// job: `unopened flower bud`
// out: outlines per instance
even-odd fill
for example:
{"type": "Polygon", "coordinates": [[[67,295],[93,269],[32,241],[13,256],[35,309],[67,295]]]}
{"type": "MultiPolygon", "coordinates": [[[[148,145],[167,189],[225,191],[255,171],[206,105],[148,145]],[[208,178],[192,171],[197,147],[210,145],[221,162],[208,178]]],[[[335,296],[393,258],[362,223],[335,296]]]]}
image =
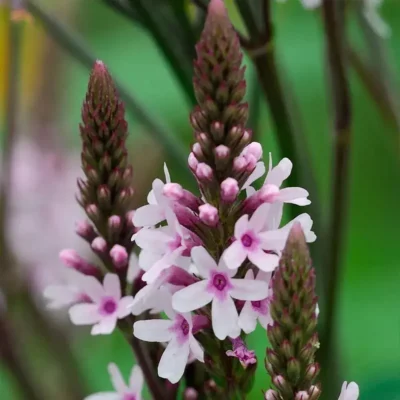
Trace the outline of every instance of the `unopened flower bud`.
{"type": "Polygon", "coordinates": [[[105,255],[104,254],[107,252],[107,244],[106,240],[102,237],[99,236],[94,239],[91,244],[91,247],[96,253],[105,255]]]}
{"type": "Polygon", "coordinates": [[[192,147],[192,151],[198,161],[203,161],[205,158],[203,151],[200,144],[196,142],[197,143],[194,143],[192,147]]]}
{"type": "Polygon", "coordinates": [[[288,361],[287,366],[287,373],[288,377],[293,385],[295,385],[298,383],[300,376],[301,369],[301,365],[299,361],[294,358],[292,358],[288,361]]]}
{"type": "Polygon", "coordinates": [[[88,216],[93,222],[97,222],[99,218],[100,215],[98,207],[94,204],[90,204],[85,209],[88,216]]]}
{"type": "Polygon", "coordinates": [[[211,167],[205,163],[199,163],[196,169],[196,174],[197,178],[201,181],[211,181],[213,177],[213,171],[211,167]]]}
{"type": "Polygon", "coordinates": [[[229,177],[229,178],[225,179],[221,184],[221,200],[227,203],[231,203],[235,201],[237,197],[239,192],[239,188],[238,183],[235,179],[229,177]]]}
{"type": "Polygon", "coordinates": [[[121,218],[120,216],[114,215],[108,218],[108,226],[110,230],[113,234],[116,234],[120,232],[122,227],[121,218]]]}
{"type": "Polygon", "coordinates": [[[317,400],[319,399],[321,394],[321,390],[318,386],[314,385],[311,385],[309,391],[309,399],[307,400],[317,400]]]}
{"type": "Polygon", "coordinates": [[[246,169],[247,172],[252,172],[254,169],[257,163],[257,160],[255,156],[251,154],[250,154],[245,157],[245,158],[247,162],[246,169]]]}
{"type": "Polygon", "coordinates": [[[84,274],[84,275],[97,276],[99,275],[99,270],[96,266],[92,264],[80,257],[76,251],[72,249],[65,249],[60,252],[59,256],[61,260],[65,265],[74,269],[84,274]]]}
{"type": "Polygon", "coordinates": [[[223,145],[218,145],[214,150],[215,163],[217,171],[221,171],[225,170],[230,160],[230,150],[227,146],[223,145]]]}
{"type": "Polygon", "coordinates": [[[239,156],[235,158],[233,162],[233,169],[236,173],[240,173],[246,170],[248,163],[245,157],[241,156],[239,156]]]}
{"type": "Polygon", "coordinates": [[[217,121],[216,121],[211,124],[211,133],[215,142],[219,142],[223,139],[224,135],[224,126],[221,122],[217,121]]]}
{"type": "Polygon", "coordinates": [[[126,248],[122,246],[117,244],[118,245],[114,245],[110,251],[110,256],[113,262],[115,268],[118,269],[125,268],[128,264],[128,259],[129,257],[126,248]]]}
{"type": "Polygon", "coordinates": [[[195,171],[199,162],[198,161],[196,157],[192,151],[189,155],[188,160],[188,164],[191,170],[194,171],[195,171]]]}
{"type": "Polygon", "coordinates": [[[168,198],[173,200],[178,201],[183,197],[183,189],[181,185],[177,183],[167,183],[164,185],[163,192],[164,196],[168,198]]]}
{"type": "Polygon", "coordinates": [[[305,391],[300,391],[296,393],[295,400],[309,400],[309,394],[305,391]]]}
{"type": "Polygon", "coordinates": [[[190,387],[186,389],[185,390],[183,395],[183,399],[186,400],[197,400],[198,398],[198,393],[194,388],[190,387]]]}
{"type": "Polygon", "coordinates": [[[280,400],[278,393],[274,390],[270,389],[265,392],[264,399],[267,400],[280,400]]]}
{"type": "Polygon", "coordinates": [[[279,193],[279,189],[276,185],[266,184],[268,185],[263,185],[263,186],[260,190],[260,200],[263,202],[272,203],[274,202],[276,197],[279,193]]]}
{"type": "Polygon", "coordinates": [[[96,233],[93,227],[88,221],[84,220],[76,223],[76,233],[84,239],[89,242],[90,242],[96,237],[96,233]]]}
{"type": "Polygon", "coordinates": [[[251,155],[258,161],[261,159],[263,152],[261,144],[257,142],[252,142],[243,149],[242,154],[243,156],[247,158],[250,154],[251,155]]]}
{"type": "Polygon", "coordinates": [[[289,398],[293,398],[293,393],[291,388],[289,384],[282,375],[278,375],[274,377],[273,378],[273,383],[276,387],[285,397],[289,398]]]}
{"type": "Polygon", "coordinates": [[[203,222],[207,225],[213,227],[217,225],[219,221],[218,210],[217,208],[209,204],[204,204],[199,207],[199,216],[202,222],[203,222]]]}
{"type": "Polygon", "coordinates": [[[319,374],[320,368],[318,363],[313,363],[315,364],[310,364],[307,368],[305,374],[306,379],[310,381],[313,381],[317,376],[319,374]]]}

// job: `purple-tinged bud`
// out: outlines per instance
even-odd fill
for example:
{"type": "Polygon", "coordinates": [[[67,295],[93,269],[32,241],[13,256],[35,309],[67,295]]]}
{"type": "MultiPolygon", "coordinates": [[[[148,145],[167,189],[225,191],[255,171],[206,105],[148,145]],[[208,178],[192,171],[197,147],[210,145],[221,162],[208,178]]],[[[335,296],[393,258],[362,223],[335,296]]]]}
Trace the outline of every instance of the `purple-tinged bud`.
{"type": "Polygon", "coordinates": [[[289,384],[282,375],[276,375],[272,380],[277,389],[286,397],[284,398],[293,398],[293,393],[291,388],[289,384]]]}
{"type": "Polygon", "coordinates": [[[97,222],[100,216],[99,210],[97,206],[95,204],[91,204],[87,206],[85,210],[88,216],[93,222],[97,222]]]}
{"type": "Polygon", "coordinates": [[[264,204],[264,202],[273,203],[276,197],[279,193],[279,189],[276,185],[268,184],[267,185],[263,185],[263,186],[260,190],[260,199],[264,204]]]}
{"type": "Polygon", "coordinates": [[[280,398],[278,394],[275,390],[270,389],[265,393],[264,398],[266,400],[280,400],[280,398]]]}
{"type": "Polygon", "coordinates": [[[299,361],[295,358],[293,358],[288,361],[287,366],[287,375],[292,384],[293,385],[297,385],[299,381],[301,372],[301,365],[299,361]]]}
{"type": "Polygon", "coordinates": [[[188,160],[188,164],[191,170],[194,171],[195,171],[199,162],[198,161],[196,157],[192,151],[189,155],[188,160]]]}
{"type": "Polygon", "coordinates": [[[305,391],[300,391],[296,393],[295,400],[309,400],[309,394],[305,391]]]}
{"type": "Polygon", "coordinates": [[[91,248],[98,254],[102,254],[103,255],[107,253],[108,249],[107,243],[105,239],[104,238],[99,236],[94,239],[91,244],[91,248]]]}
{"type": "Polygon", "coordinates": [[[213,171],[211,167],[205,163],[199,163],[196,169],[196,174],[197,178],[201,181],[211,181],[213,177],[213,171]]]}
{"type": "Polygon", "coordinates": [[[203,151],[200,144],[197,142],[195,143],[194,143],[192,147],[192,151],[198,161],[203,161],[205,158],[203,151]]]}
{"type": "Polygon", "coordinates": [[[203,315],[194,315],[193,318],[193,324],[192,333],[195,334],[200,331],[204,329],[210,328],[211,324],[211,322],[209,318],[207,316],[203,315]]]}
{"type": "Polygon", "coordinates": [[[229,157],[230,153],[230,148],[224,145],[218,145],[214,150],[215,155],[216,159],[225,159],[229,157]]]}
{"type": "Polygon", "coordinates": [[[189,286],[198,281],[194,276],[183,269],[179,267],[175,266],[173,266],[168,269],[168,283],[169,283],[176,286],[189,286]]]}
{"type": "Polygon", "coordinates": [[[242,156],[239,156],[235,158],[233,162],[233,169],[236,173],[240,173],[246,170],[248,162],[247,162],[246,158],[242,156]]]}
{"type": "Polygon", "coordinates": [[[316,378],[320,371],[320,368],[318,363],[313,363],[315,364],[310,364],[307,368],[305,374],[305,378],[311,382],[316,378]]]}
{"type": "Polygon", "coordinates": [[[215,207],[207,203],[208,204],[204,204],[199,207],[199,216],[202,222],[209,226],[214,227],[218,224],[219,220],[218,209],[215,207]]]}
{"type": "Polygon", "coordinates": [[[239,337],[235,339],[230,339],[232,343],[233,349],[226,351],[226,356],[238,358],[242,366],[246,369],[250,365],[257,363],[257,359],[254,350],[248,350],[245,344],[242,339],[239,337]]]}
{"type": "Polygon", "coordinates": [[[92,264],[80,257],[76,251],[72,249],[65,249],[60,252],[59,256],[61,260],[65,265],[78,271],[85,275],[94,276],[96,277],[99,276],[99,270],[96,266],[92,264]]]}
{"type": "Polygon", "coordinates": [[[317,400],[319,399],[321,394],[321,390],[318,386],[314,385],[311,385],[309,391],[309,399],[307,400],[317,400]]]}
{"type": "Polygon", "coordinates": [[[214,140],[217,143],[223,140],[225,131],[224,130],[225,127],[224,126],[221,122],[217,121],[214,121],[211,125],[211,133],[214,140]]]}
{"type": "Polygon", "coordinates": [[[224,2],[221,0],[211,0],[208,7],[208,12],[209,14],[221,17],[227,17],[227,11],[225,7],[224,2]]]}
{"type": "Polygon", "coordinates": [[[96,237],[96,233],[93,227],[88,221],[84,220],[82,221],[78,221],[76,224],[76,230],[75,230],[78,235],[87,241],[90,242],[96,237]]]}
{"type": "Polygon", "coordinates": [[[174,201],[178,202],[181,206],[187,207],[196,212],[197,212],[200,205],[203,204],[201,200],[197,196],[193,195],[190,191],[183,189],[181,185],[176,183],[168,183],[164,185],[163,192],[164,196],[174,201]]]}
{"type": "Polygon", "coordinates": [[[186,388],[183,395],[183,399],[186,400],[197,400],[199,396],[198,393],[195,388],[190,387],[188,388],[186,388]]]}
{"type": "Polygon", "coordinates": [[[258,162],[261,158],[263,153],[263,150],[261,144],[257,142],[252,142],[243,149],[242,154],[242,155],[246,157],[250,155],[252,155],[258,162]]]}
{"type": "Polygon", "coordinates": [[[230,177],[226,179],[221,183],[221,200],[227,203],[231,203],[235,201],[237,197],[239,192],[239,189],[238,182],[234,179],[230,177]]]}
{"type": "Polygon", "coordinates": [[[113,246],[109,253],[111,258],[113,262],[114,267],[117,269],[121,269],[127,267],[128,263],[129,256],[125,247],[122,246],[117,244],[113,246]]]}
{"type": "Polygon", "coordinates": [[[245,158],[247,162],[246,169],[246,171],[251,173],[254,169],[256,165],[258,160],[257,160],[255,156],[251,154],[250,154],[245,157],[245,158]]]}
{"type": "Polygon", "coordinates": [[[108,226],[111,232],[115,234],[120,232],[122,228],[121,217],[116,215],[112,215],[114,216],[109,217],[108,222],[108,226]]]}
{"type": "Polygon", "coordinates": [[[164,186],[163,191],[163,195],[168,198],[175,201],[179,201],[184,195],[184,193],[183,189],[181,185],[177,183],[166,183],[164,186]]]}

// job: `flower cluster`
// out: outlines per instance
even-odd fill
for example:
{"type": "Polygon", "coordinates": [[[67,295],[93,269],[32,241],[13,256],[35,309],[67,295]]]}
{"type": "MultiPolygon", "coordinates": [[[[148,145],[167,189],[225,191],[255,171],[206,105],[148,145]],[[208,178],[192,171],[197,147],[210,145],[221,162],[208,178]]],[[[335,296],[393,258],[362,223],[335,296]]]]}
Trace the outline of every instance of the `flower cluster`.
{"type": "MultiPolygon", "coordinates": [[[[297,346],[293,356],[277,353],[276,359],[269,352],[267,366],[278,392],[272,389],[265,393],[267,398],[284,400],[294,395],[302,399],[319,399],[320,385],[314,385],[308,354],[314,355],[314,348],[304,355],[297,343],[307,346],[315,344],[316,304],[313,275],[307,262],[302,258],[304,243],[316,241],[311,217],[304,213],[281,227],[284,203],[305,206],[310,203],[306,189],[295,187],[282,187],[291,172],[292,163],[285,157],[275,167],[269,154],[268,172],[262,160],[263,152],[261,145],[252,141],[252,132],[246,128],[248,105],[243,101],[246,89],[239,40],[229,20],[222,0],[211,0],[204,30],[196,49],[194,88],[198,104],[190,115],[195,138],[187,163],[198,184],[200,195],[194,194],[173,181],[165,165],[165,180],[154,179],[147,204],[132,212],[127,208],[133,193],[130,183],[131,170],[128,165],[124,143],[126,131],[122,105],[119,101],[111,77],[101,62],[95,64],[83,110],[84,124],[81,129],[84,144],[82,158],[86,181],[79,181],[81,195],[79,200],[93,223],[81,223],[78,233],[87,241],[103,263],[101,268],[86,261],[72,250],[64,250],[60,256],[71,271],[70,284],[47,289],[45,294],[53,307],[68,306],[71,321],[77,325],[92,325],[92,334],[110,334],[118,325],[131,341],[148,346],[159,376],[174,384],[180,381],[189,365],[201,368],[206,381],[188,391],[213,391],[216,399],[223,394],[231,398],[247,393],[252,387],[257,359],[255,352],[246,348],[246,335],[254,331],[258,322],[275,342],[291,351],[297,346]],[[291,325],[296,324],[297,338],[285,339],[291,325]],[[298,384],[296,365],[308,387],[298,384]],[[291,270],[281,264],[290,264],[292,258],[299,261],[291,270]],[[259,189],[252,187],[266,172],[265,178],[259,189]],[[300,250],[296,246],[299,230],[303,234],[300,250]],[[296,392],[286,381],[296,381],[296,392]],[[138,258],[132,253],[135,245],[138,251],[138,258]],[[133,333],[125,331],[133,325],[133,333]]],[[[89,399],[140,399],[141,375],[135,371],[128,388],[114,365],[110,370],[116,394],[97,394],[89,399]]],[[[135,344],[134,351],[142,349],[135,344]]]]}

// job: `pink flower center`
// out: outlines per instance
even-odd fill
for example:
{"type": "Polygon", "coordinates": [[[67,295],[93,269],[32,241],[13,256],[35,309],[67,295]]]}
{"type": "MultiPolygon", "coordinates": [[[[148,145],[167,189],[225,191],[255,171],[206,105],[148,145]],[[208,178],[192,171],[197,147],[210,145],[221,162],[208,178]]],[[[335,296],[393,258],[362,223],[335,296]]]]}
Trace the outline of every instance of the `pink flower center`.
{"type": "Polygon", "coordinates": [[[184,319],[181,324],[181,329],[184,336],[187,336],[189,333],[190,328],[188,322],[184,319]]]}
{"type": "Polygon", "coordinates": [[[219,291],[223,291],[227,284],[227,281],[225,276],[221,274],[216,274],[213,279],[213,283],[214,287],[218,289],[219,291]]]}
{"type": "Polygon", "coordinates": [[[168,245],[171,251],[172,251],[182,246],[182,237],[180,235],[176,235],[174,239],[169,242],[168,245]]]}
{"type": "Polygon", "coordinates": [[[248,234],[244,234],[241,239],[242,243],[244,247],[251,247],[251,246],[253,242],[253,241],[252,237],[248,234]]]}
{"type": "Polygon", "coordinates": [[[265,315],[268,313],[269,309],[269,300],[268,298],[260,301],[251,301],[251,303],[253,310],[260,314],[265,315]]]}
{"type": "Polygon", "coordinates": [[[105,315],[110,315],[114,313],[117,309],[117,305],[116,301],[112,298],[105,298],[103,302],[101,308],[101,313],[105,315]]]}
{"type": "Polygon", "coordinates": [[[124,395],[123,400],[136,400],[137,398],[135,394],[128,394],[130,393],[124,395]]]}
{"type": "Polygon", "coordinates": [[[261,301],[252,301],[252,303],[253,307],[258,308],[260,308],[261,304],[261,301]]]}

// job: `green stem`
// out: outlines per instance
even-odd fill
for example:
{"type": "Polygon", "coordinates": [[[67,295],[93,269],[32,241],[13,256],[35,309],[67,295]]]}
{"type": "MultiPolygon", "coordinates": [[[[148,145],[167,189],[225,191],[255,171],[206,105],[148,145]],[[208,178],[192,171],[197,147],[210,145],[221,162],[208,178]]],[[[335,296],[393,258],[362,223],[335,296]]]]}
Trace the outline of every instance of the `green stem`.
{"type": "MultiPolygon", "coordinates": [[[[33,0],[26,0],[26,6],[33,16],[40,21],[45,29],[56,42],[84,66],[89,69],[95,64],[96,58],[82,41],[80,38],[74,35],[53,16],[48,13],[33,0]]],[[[128,108],[132,111],[139,123],[147,128],[148,132],[163,144],[167,152],[182,165],[186,167],[187,159],[185,148],[175,138],[173,133],[166,129],[166,124],[158,122],[144,107],[136,98],[132,96],[118,80],[113,78],[119,93],[128,108]]],[[[189,178],[190,173],[187,167],[183,169],[189,178]]]]}
{"type": "Polygon", "coordinates": [[[334,343],[337,323],[337,298],[339,291],[341,263],[343,262],[343,247],[346,229],[346,221],[348,206],[349,172],[349,167],[351,143],[351,101],[345,59],[345,46],[344,11],[340,5],[332,0],[324,0],[322,9],[325,29],[326,47],[328,65],[331,78],[331,85],[334,113],[334,159],[333,172],[332,201],[330,213],[329,237],[325,263],[328,286],[326,290],[326,304],[323,330],[321,340],[321,358],[322,366],[325,376],[324,389],[328,396],[333,396],[338,380],[337,371],[332,370],[337,358],[334,343]]]}

